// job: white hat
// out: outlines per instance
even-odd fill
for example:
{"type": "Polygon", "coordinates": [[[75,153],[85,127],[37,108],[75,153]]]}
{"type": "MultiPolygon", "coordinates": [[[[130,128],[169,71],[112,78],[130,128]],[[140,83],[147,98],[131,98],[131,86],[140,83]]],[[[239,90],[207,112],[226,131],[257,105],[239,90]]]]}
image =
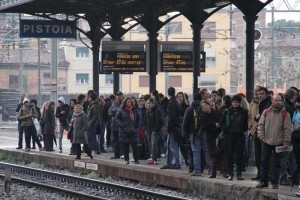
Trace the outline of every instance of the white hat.
{"type": "Polygon", "coordinates": [[[26,101],[27,102],[29,103],[30,102],[28,98],[24,98],[23,103],[24,105],[26,101]]]}

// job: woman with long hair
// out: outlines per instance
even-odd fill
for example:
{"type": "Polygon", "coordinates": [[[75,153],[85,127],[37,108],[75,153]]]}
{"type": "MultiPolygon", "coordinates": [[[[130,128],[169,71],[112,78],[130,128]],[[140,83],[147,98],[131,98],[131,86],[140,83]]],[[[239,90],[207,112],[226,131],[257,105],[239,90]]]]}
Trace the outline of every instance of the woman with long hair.
{"type": "Polygon", "coordinates": [[[54,116],[55,108],[55,103],[51,101],[50,101],[47,108],[44,112],[45,127],[44,130],[44,146],[46,151],[54,151],[53,147],[53,143],[55,136],[55,114],[54,116]]]}
{"type": "Polygon", "coordinates": [[[122,102],[121,107],[118,111],[116,115],[115,122],[118,124],[119,128],[119,138],[120,142],[124,145],[124,152],[125,164],[129,164],[129,149],[130,143],[132,147],[134,160],[136,164],[139,164],[138,157],[138,149],[137,145],[138,141],[139,140],[137,131],[138,123],[138,115],[136,111],[136,108],[133,107],[133,102],[131,98],[125,98],[122,102]]]}
{"type": "MultiPolygon", "coordinates": [[[[208,149],[212,170],[211,174],[208,178],[216,178],[218,154],[218,152],[216,144],[216,139],[219,134],[221,131],[221,129],[219,125],[219,122],[221,118],[221,112],[217,110],[212,109],[210,104],[208,101],[204,100],[199,104],[201,104],[202,114],[201,112],[200,121],[200,128],[202,133],[206,132],[206,142],[208,149]]],[[[223,172],[223,174],[227,174],[227,172],[223,172]]]]}
{"type": "MultiPolygon", "coordinates": [[[[70,99],[69,103],[70,107],[67,118],[67,122],[69,126],[69,128],[72,124],[70,123],[74,112],[74,108],[77,103],[77,99],[70,99]]],[[[68,155],[76,155],[76,148],[75,144],[72,144],[71,146],[70,150],[70,154],[68,155]]],[[[72,138],[71,138],[70,139],[71,144],[72,142],[72,138]]],[[[72,137],[72,134],[71,136],[72,137]]]]}

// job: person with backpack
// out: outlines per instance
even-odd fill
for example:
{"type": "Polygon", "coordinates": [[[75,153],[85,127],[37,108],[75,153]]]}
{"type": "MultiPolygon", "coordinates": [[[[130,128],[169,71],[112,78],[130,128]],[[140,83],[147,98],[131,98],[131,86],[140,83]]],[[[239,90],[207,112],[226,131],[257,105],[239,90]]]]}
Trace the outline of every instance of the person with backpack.
{"type": "Polygon", "coordinates": [[[299,183],[298,190],[296,194],[298,197],[300,194],[300,178],[298,181],[298,176],[300,172],[300,96],[297,96],[295,105],[296,109],[293,116],[292,121],[292,129],[291,140],[293,147],[293,153],[295,157],[295,160],[297,164],[297,168],[295,170],[292,174],[293,181],[292,184],[297,184],[297,182],[299,183]]]}
{"type": "MultiPolygon", "coordinates": [[[[292,152],[286,151],[284,152],[282,152],[281,163],[280,181],[280,185],[290,185],[289,179],[288,176],[287,169],[289,166],[290,172],[294,171],[294,170],[296,163],[292,161],[294,161],[294,156],[292,152]]],[[[295,104],[297,95],[296,91],[292,89],[289,89],[285,92],[284,96],[284,100],[283,105],[286,110],[290,115],[291,116],[291,120],[294,115],[295,109],[295,104]]]]}
{"type": "Polygon", "coordinates": [[[244,142],[245,138],[243,133],[248,130],[248,112],[241,107],[242,98],[238,95],[234,95],[232,98],[232,104],[230,108],[224,112],[221,119],[219,123],[227,137],[227,147],[228,169],[228,176],[229,174],[228,180],[232,182],[234,176],[233,172],[233,168],[234,160],[236,160],[237,167],[236,172],[237,170],[237,180],[245,180],[242,176],[243,158],[243,154],[244,142]]]}
{"type": "Polygon", "coordinates": [[[152,97],[151,98],[147,100],[146,104],[147,110],[145,116],[145,131],[150,150],[152,157],[151,155],[151,160],[149,160],[148,164],[158,165],[157,159],[158,157],[158,142],[160,135],[160,131],[163,126],[163,124],[162,115],[160,110],[156,105],[155,99],[156,98],[152,97]]]}
{"type": "Polygon", "coordinates": [[[189,163],[189,175],[192,176],[200,176],[201,174],[201,143],[204,142],[198,135],[197,133],[199,132],[199,127],[198,116],[200,108],[201,95],[200,94],[196,94],[194,98],[194,100],[191,104],[186,110],[183,120],[183,138],[188,138],[190,146],[189,147],[190,156],[189,163]]]}
{"type": "Polygon", "coordinates": [[[273,168],[272,181],[272,189],[278,189],[279,187],[280,163],[282,153],[275,152],[276,147],[280,146],[284,150],[288,149],[288,147],[291,141],[291,129],[292,125],[291,122],[290,115],[285,109],[282,104],[282,98],[278,95],[274,95],[272,99],[272,105],[261,114],[260,120],[258,124],[258,137],[262,142],[262,155],[261,176],[260,174],[261,182],[255,187],[259,188],[263,188],[268,187],[268,175],[270,160],[272,154],[274,155],[274,159],[272,164],[273,168]]]}
{"type": "Polygon", "coordinates": [[[30,105],[29,100],[26,98],[24,98],[22,107],[19,111],[18,118],[19,121],[21,121],[21,125],[25,133],[25,138],[26,146],[25,151],[28,152],[30,151],[30,143],[31,137],[35,137],[36,141],[40,151],[44,151],[44,149],[41,144],[38,138],[37,137],[37,132],[35,127],[33,123],[33,118],[37,118],[38,116],[38,114],[35,108],[31,108],[30,105]]]}

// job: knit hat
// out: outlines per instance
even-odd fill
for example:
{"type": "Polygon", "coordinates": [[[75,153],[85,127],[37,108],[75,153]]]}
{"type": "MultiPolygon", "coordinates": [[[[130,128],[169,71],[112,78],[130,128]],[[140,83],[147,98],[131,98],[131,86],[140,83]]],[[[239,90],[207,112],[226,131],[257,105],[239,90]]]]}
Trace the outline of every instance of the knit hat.
{"type": "Polygon", "coordinates": [[[27,102],[29,103],[30,102],[28,98],[24,98],[23,103],[24,105],[26,101],[27,102]]]}

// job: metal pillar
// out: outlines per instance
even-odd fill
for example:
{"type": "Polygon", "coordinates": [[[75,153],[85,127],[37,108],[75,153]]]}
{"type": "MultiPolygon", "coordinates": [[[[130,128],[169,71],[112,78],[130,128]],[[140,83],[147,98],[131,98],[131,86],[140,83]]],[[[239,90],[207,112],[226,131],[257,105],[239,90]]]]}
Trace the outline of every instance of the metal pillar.
{"type": "Polygon", "coordinates": [[[41,68],[40,53],[41,47],[40,42],[40,38],[38,38],[38,101],[37,99],[38,103],[37,105],[40,107],[42,106],[41,97],[41,68]]]}
{"type": "MultiPolygon", "coordinates": [[[[113,72],[113,93],[116,94],[119,90],[120,92],[120,73],[118,72],[113,72]]],[[[113,41],[119,41],[123,40],[121,38],[117,38],[113,37],[112,40],[113,41]]]]}
{"type": "Polygon", "coordinates": [[[50,100],[54,102],[56,102],[58,98],[57,97],[57,66],[58,68],[57,63],[57,39],[55,38],[54,37],[51,41],[51,78],[56,80],[56,87],[55,91],[51,91],[51,93],[50,100]]]}
{"type": "Polygon", "coordinates": [[[201,30],[203,27],[203,25],[201,24],[192,24],[191,27],[193,30],[193,96],[194,98],[195,94],[199,93],[198,82],[198,77],[200,77],[200,54],[201,48],[200,50],[201,36],[201,30]]]}
{"type": "Polygon", "coordinates": [[[100,27],[96,27],[98,26],[94,27],[93,28],[94,36],[92,40],[92,44],[93,58],[93,89],[96,94],[99,94],[99,58],[100,50],[101,36],[100,27]]]}
{"type": "Polygon", "coordinates": [[[244,20],[246,21],[246,97],[249,103],[250,102],[251,102],[253,98],[254,84],[254,39],[255,21],[257,20],[258,16],[244,16],[244,20]]]}
{"type": "Polygon", "coordinates": [[[155,32],[150,32],[147,34],[149,39],[150,58],[149,75],[149,94],[152,91],[156,89],[156,84],[157,66],[157,60],[158,42],[157,38],[159,34],[155,32]]]}

